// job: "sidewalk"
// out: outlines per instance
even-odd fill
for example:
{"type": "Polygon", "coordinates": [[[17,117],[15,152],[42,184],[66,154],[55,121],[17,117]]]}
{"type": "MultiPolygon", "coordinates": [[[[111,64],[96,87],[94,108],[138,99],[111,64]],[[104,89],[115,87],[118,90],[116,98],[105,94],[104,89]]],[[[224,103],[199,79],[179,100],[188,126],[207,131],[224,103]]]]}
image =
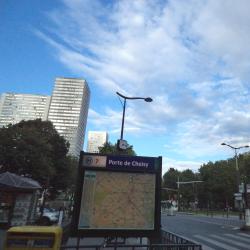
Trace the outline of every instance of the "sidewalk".
{"type": "Polygon", "coordinates": [[[231,215],[228,217],[222,215],[214,214],[216,215],[211,214],[207,215],[203,214],[199,214],[187,212],[179,212],[176,214],[183,215],[187,215],[192,216],[198,218],[206,218],[210,220],[214,223],[220,223],[226,226],[231,226],[236,228],[240,228],[245,224],[245,220],[242,219],[241,221],[239,218],[239,216],[233,215],[231,215]]]}

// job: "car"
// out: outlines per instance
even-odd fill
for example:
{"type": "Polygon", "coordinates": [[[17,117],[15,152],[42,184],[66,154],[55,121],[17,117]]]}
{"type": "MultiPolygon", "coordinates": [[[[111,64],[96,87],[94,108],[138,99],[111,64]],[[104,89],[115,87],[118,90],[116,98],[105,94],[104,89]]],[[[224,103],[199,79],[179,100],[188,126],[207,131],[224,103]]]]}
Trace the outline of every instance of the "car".
{"type": "Polygon", "coordinates": [[[44,208],[43,213],[43,214],[38,220],[38,224],[41,225],[49,225],[57,223],[59,218],[59,211],[56,210],[52,208],[44,208]]]}

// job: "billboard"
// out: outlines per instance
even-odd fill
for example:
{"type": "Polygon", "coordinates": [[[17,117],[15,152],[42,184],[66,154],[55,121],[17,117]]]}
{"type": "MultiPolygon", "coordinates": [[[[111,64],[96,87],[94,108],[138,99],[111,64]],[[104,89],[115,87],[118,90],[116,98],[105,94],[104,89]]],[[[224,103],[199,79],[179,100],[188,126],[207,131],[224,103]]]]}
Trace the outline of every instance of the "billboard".
{"type": "Polygon", "coordinates": [[[109,156],[85,153],[82,153],[80,158],[79,167],[79,177],[76,196],[73,223],[72,222],[74,235],[95,237],[102,236],[102,237],[116,235],[127,237],[132,236],[143,236],[147,237],[157,235],[160,230],[160,196],[161,174],[161,157],[149,157],[109,156]]]}

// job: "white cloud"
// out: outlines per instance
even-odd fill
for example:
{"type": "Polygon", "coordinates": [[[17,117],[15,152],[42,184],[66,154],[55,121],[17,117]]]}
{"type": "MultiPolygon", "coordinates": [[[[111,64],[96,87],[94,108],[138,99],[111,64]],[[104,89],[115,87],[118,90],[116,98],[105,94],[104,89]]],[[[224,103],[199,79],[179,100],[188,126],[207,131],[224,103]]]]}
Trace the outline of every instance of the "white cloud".
{"type": "MultiPolygon", "coordinates": [[[[146,112],[144,116],[137,117],[137,115],[136,108],[127,107],[126,112],[124,129],[124,133],[135,133],[138,135],[145,132],[150,133],[161,133],[166,130],[165,129],[165,128],[160,126],[156,127],[155,127],[153,122],[149,123],[147,122],[150,116],[151,115],[146,112]]],[[[122,111],[114,111],[114,110],[110,108],[106,108],[104,114],[99,113],[95,111],[92,109],[90,109],[89,114],[89,122],[97,129],[101,127],[104,130],[109,131],[110,134],[119,134],[121,129],[122,111]]]]}
{"type": "Polygon", "coordinates": [[[169,169],[170,168],[174,168],[180,171],[182,171],[186,169],[188,169],[192,170],[196,172],[199,167],[206,162],[196,161],[182,161],[166,157],[163,157],[162,175],[164,175],[169,169]]]}
{"type": "MultiPolygon", "coordinates": [[[[47,14],[51,21],[51,27],[44,27],[44,31],[35,31],[39,36],[55,48],[59,60],[74,72],[80,73],[90,79],[108,96],[118,91],[133,96],[151,96],[154,100],[151,104],[129,102],[126,114],[126,133],[154,133],[163,137],[167,135],[174,138],[174,142],[165,142],[176,147],[172,151],[181,152],[182,156],[190,160],[217,155],[219,150],[219,144],[223,141],[239,143],[249,143],[250,125],[249,109],[250,52],[248,48],[250,41],[250,18],[248,11],[250,4],[249,0],[232,1],[212,0],[202,1],[198,0],[180,1],[173,0],[167,1],[116,1],[108,3],[104,1],[95,1],[65,0],[62,7],[47,14]]],[[[102,115],[94,106],[89,115],[89,122],[95,126],[102,126],[114,133],[118,133],[120,129],[121,111],[112,110],[106,103],[107,107],[102,115]]]]}
{"type": "Polygon", "coordinates": [[[237,75],[244,79],[249,79],[249,59],[250,53],[247,48],[250,42],[250,35],[249,37],[250,28],[249,24],[250,18],[247,11],[250,6],[250,2],[247,0],[241,0],[236,2],[232,0],[225,1],[219,0],[220,1],[210,0],[204,5],[195,23],[193,23],[193,31],[200,37],[200,43],[199,45],[201,50],[208,50],[216,60],[221,60],[225,65],[225,74],[232,75],[237,75]]]}

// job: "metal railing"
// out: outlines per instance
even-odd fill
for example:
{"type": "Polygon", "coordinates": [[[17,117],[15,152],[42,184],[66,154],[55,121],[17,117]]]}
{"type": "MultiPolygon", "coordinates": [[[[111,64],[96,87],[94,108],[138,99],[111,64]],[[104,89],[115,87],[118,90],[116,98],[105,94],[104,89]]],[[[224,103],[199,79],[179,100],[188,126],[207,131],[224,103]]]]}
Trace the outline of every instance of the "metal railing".
{"type": "Polygon", "coordinates": [[[181,236],[171,232],[167,231],[161,230],[161,243],[167,244],[171,243],[178,244],[195,244],[195,243],[181,236]]]}
{"type": "Polygon", "coordinates": [[[161,233],[161,237],[157,243],[153,243],[143,244],[142,238],[140,238],[140,244],[126,244],[125,238],[122,242],[118,240],[118,238],[105,238],[102,244],[91,244],[93,245],[85,244],[81,245],[80,242],[81,238],[77,238],[77,240],[76,244],[72,245],[65,245],[61,246],[61,250],[68,250],[72,249],[76,250],[85,249],[93,249],[97,250],[104,249],[113,249],[115,250],[120,249],[122,250],[127,249],[136,250],[134,249],[152,250],[156,249],[156,250],[160,249],[169,250],[202,250],[202,246],[184,238],[176,234],[162,230],[161,233]]]}

